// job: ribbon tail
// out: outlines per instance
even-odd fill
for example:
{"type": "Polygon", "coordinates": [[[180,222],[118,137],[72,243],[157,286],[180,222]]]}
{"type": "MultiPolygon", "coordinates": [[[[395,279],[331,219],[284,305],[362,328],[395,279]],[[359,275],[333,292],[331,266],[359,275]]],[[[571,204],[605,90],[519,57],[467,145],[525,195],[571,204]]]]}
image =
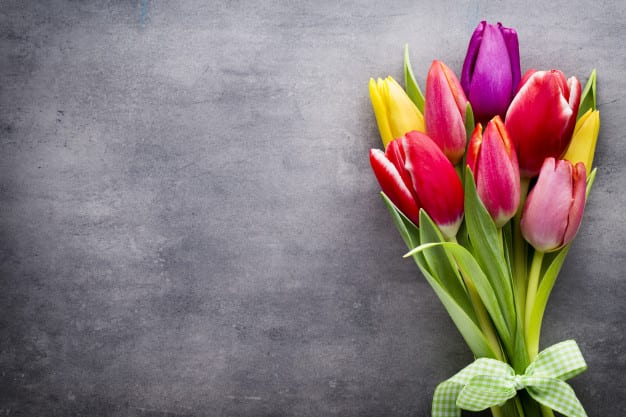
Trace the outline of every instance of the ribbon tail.
{"type": "Polygon", "coordinates": [[[462,388],[462,385],[452,381],[446,380],[438,385],[433,396],[432,409],[432,417],[461,417],[461,409],[456,404],[457,398],[462,388]]]}
{"type": "Polygon", "coordinates": [[[563,381],[554,378],[540,383],[534,383],[530,386],[527,386],[526,389],[530,396],[538,402],[554,410],[567,417],[588,417],[582,405],[570,385],[563,381]]]}

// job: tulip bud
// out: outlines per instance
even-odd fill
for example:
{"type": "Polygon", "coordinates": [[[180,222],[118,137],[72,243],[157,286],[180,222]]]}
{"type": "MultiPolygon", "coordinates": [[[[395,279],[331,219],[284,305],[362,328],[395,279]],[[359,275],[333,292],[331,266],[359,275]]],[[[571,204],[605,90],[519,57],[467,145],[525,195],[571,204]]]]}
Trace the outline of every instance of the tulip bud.
{"type": "Polygon", "coordinates": [[[520,88],[510,105],[506,115],[505,124],[511,138],[515,144],[521,175],[525,177],[532,177],[537,175],[545,159],[549,157],[557,158],[561,156],[569,144],[575,124],[581,95],[581,87],[579,81],[573,76],[567,81],[562,72],[557,70],[545,71],[529,70],[522,79],[520,88]]]}
{"type": "Polygon", "coordinates": [[[413,131],[400,138],[393,140],[384,152],[374,149],[370,151],[370,161],[374,172],[383,191],[396,206],[412,221],[417,225],[419,221],[419,209],[423,208],[438,226],[445,237],[449,238],[456,235],[463,218],[463,191],[461,183],[453,166],[436,144],[427,136],[417,131],[413,131]]]}
{"type": "Polygon", "coordinates": [[[467,140],[465,126],[465,115],[468,101],[457,78],[451,70],[440,61],[434,60],[430,68],[427,77],[424,115],[427,135],[434,141],[453,164],[459,163],[464,153],[467,140]]]}
{"type": "Polygon", "coordinates": [[[483,20],[475,30],[469,44],[461,75],[461,85],[471,104],[476,119],[483,123],[497,115],[504,116],[519,83],[521,74],[518,37],[515,29],[503,27],[499,22],[497,27],[483,20]]]}
{"type": "Polygon", "coordinates": [[[477,124],[469,143],[467,157],[467,164],[473,173],[478,194],[497,227],[501,227],[514,216],[518,208],[520,200],[520,178],[517,160],[513,144],[500,117],[496,116],[487,125],[483,134],[481,125],[477,124]]]}
{"type": "Polygon", "coordinates": [[[390,76],[383,80],[379,78],[377,82],[370,78],[369,85],[370,96],[383,144],[386,148],[391,141],[406,134],[407,132],[415,130],[425,132],[423,115],[398,83],[390,76]]]}
{"type": "Polygon", "coordinates": [[[585,204],[586,184],[586,176],[584,164],[579,162],[574,167],[570,161],[547,158],[542,166],[537,182],[529,194],[523,209],[521,224],[521,232],[525,239],[539,252],[549,252],[560,248],[571,242],[577,232],[582,219],[585,204]]]}
{"type": "Polygon", "coordinates": [[[587,176],[589,176],[591,171],[600,125],[600,116],[599,111],[590,109],[583,115],[577,121],[572,138],[568,148],[562,158],[568,160],[574,164],[578,162],[583,162],[585,166],[587,176]]]}

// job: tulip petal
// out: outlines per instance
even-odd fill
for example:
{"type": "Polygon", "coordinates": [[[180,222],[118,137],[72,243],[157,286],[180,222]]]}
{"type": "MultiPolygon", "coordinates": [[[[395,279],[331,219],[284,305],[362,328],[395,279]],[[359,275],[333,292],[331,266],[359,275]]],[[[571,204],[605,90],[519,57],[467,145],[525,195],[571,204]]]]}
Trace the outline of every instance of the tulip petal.
{"type": "Polygon", "coordinates": [[[586,173],[584,164],[579,162],[574,167],[572,181],[573,181],[572,202],[569,212],[568,221],[562,244],[565,245],[572,241],[579,228],[583,216],[586,197],[586,173]]]}
{"type": "Polygon", "coordinates": [[[466,107],[468,102],[456,76],[441,61],[434,61],[428,73],[426,87],[425,118],[427,134],[440,148],[453,164],[457,163],[463,156],[467,139],[464,121],[466,107]]]}
{"type": "Polygon", "coordinates": [[[477,169],[474,175],[477,186],[477,190],[480,197],[497,227],[501,227],[515,215],[520,201],[520,179],[517,159],[510,139],[500,118],[496,117],[488,123],[482,138],[482,144],[478,158],[477,169]]]}
{"type": "Polygon", "coordinates": [[[563,158],[575,164],[578,162],[583,162],[585,166],[587,176],[589,176],[593,165],[593,161],[600,127],[600,118],[599,111],[590,109],[578,119],[571,141],[563,158]]]}
{"type": "Polygon", "coordinates": [[[405,156],[404,149],[401,143],[401,138],[399,138],[390,142],[385,152],[386,158],[395,166],[405,185],[410,192],[418,207],[421,206],[419,199],[413,188],[411,176],[405,168],[405,156]]]}
{"type": "Polygon", "coordinates": [[[485,121],[496,115],[504,116],[512,97],[512,76],[508,50],[501,32],[494,25],[486,25],[483,35],[483,39],[477,57],[471,81],[469,98],[478,121],[485,121]]]}
{"type": "MultiPolygon", "coordinates": [[[[571,108],[574,115],[577,115],[579,107],[581,95],[581,85],[576,77],[570,77],[567,81],[567,89],[569,93],[568,102],[568,106],[571,108]]],[[[564,151],[571,140],[572,135],[575,127],[577,117],[571,117],[565,127],[562,136],[562,145],[564,151]]]]}
{"type": "Polygon", "coordinates": [[[370,78],[369,87],[370,97],[383,144],[386,147],[389,142],[394,139],[390,127],[386,107],[380,94],[378,86],[383,82],[379,79],[378,83],[372,78],[370,78]]]}
{"type": "Polygon", "coordinates": [[[520,82],[521,74],[519,44],[517,32],[512,28],[504,27],[501,23],[497,23],[500,30],[505,41],[509,56],[512,78],[512,92],[515,93],[520,82]]]}
{"type": "Polygon", "coordinates": [[[402,144],[405,154],[405,168],[410,173],[414,188],[424,209],[439,227],[443,235],[448,238],[455,236],[461,223],[463,214],[463,189],[459,178],[453,166],[437,145],[427,136],[418,132],[410,132],[402,140],[402,144]]]}
{"type": "Polygon", "coordinates": [[[545,158],[550,157],[558,157],[563,153],[569,142],[571,135],[570,124],[573,131],[572,119],[575,119],[575,113],[567,99],[572,97],[574,101],[580,96],[576,92],[575,82],[573,90],[570,94],[565,78],[561,72],[553,70],[532,72],[528,77],[524,75],[527,81],[523,84],[513,100],[506,115],[506,127],[516,147],[521,174],[526,177],[535,176],[540,170],[545,158]]]}
{"type": "Polygon", "coordinates": [[[525,83],[532,77],[532,75],[538,71],[532,67],[531,69],[527,70],[522,77],[518,86],[518,92],[525,83]]]}
{"type": "Polygon", "coordinates": [[[471,77],[475,67],[479,49],[482,41],[483,32],[487,23],[486,21],[481,21],[473,33],[469,43],[468,48],[462,70],[461,77],[461,85],[466,95],[469,96],[470,92],[470,87],[471,77]]]}
{"type": "Polygon", "coordinates": [[[532,244],[535,249],[541,252],[547,252],[561,247],[568,223],[569,212],[572,204],[572,164],[566,161],[557,161],[553,158],[547,158],[542,166],[537,182],[529,194],[524,207],[521,223],[522,234],[526,240],[532,244]]]}
{"type": "Polygon", "coordinates": [[[387,105],[388,116],[392,133],[394,138],[398,138],[402,136],[406,133],[413,130],[425,131],[423,117],[415,105],[410,99],[400,85],[391,77],[387,77],[386,81],[387,105]]]}
{"type": "Polygon", "coordinates": [[[394,164],[386,158],[385,154],[381,150],[375,149],[370,149],[370,162],[375,175],[380,185],[382,190],[397,207],[412,221],[417,225],[419,220],[419,209],[410,191],[405,184],[394,164]]]}
{"type": "Polygon", "coordinates": [[[483,131],[482,126],[480,123],[476,124],[476,125],[469,142],[466,155],[466,164],[470,169],[475,177],[478,170],[478,166],[479,154],[482,144],[483,139],[482,134],[483,131]]]}

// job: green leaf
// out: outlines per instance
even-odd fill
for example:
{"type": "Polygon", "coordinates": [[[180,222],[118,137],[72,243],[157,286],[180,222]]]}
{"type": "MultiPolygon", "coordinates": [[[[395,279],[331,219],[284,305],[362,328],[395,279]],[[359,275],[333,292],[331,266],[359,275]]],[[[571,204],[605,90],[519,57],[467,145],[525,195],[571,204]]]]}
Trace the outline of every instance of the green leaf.
{"type": "MultiPolygon", "coordinates": [[[[458,270],[457,265],[454,259],[446,250],[443,246],[433,246],[430,250],[422,252],[425,260],[429,267],[434,277],[457,302],[470,317],[478,324],[470,298],[458,270]]],[[[444,243],[445,239],[440,232],[436,225],[424,210],[420,210],[420,240],[422,244],[427,243],[444,243]]]]}
{"type": "Polygon", "coordinates": [[[595,181],[596,174],[597,172],[597,168],[594,168],[587,179],[586,190],[586,199],[588,199],[589,194],[595,181]]]}
{"type": "Polygon", "coordinates": [[[456,238],[459,244],[466,248],[471,252],[473,252],[473,251],[467,230],[466,222],[464,221],[463,221],[457,233],[456,238]]]}
{"type": "Polygon", "coordinates": [[[496,359],[496,355],[490,347],[485,336],[476,323],[458,303],[439,283],[431,274],[428,270],[424,259],[419,252],[412,255],[427,281],[431,286],[459,331],[461,335],[473,353],[477,357],[484,357],[496,359]]]}
{"type": "Polygon", "coordinates": [[[451,242],[440,242],[438,243],[424,243],[411,251],[406,255],[413,255],[420,252],[427,252],[437,248],[439,246],[443,247],[452,254],[463,276],[472,281],[479,295],[481,300],[490,316],[503,342],[511,347],[513,339],[511,331],[507,326],[503,313],[500,308],[496,294],[490,282],[478,263],[469,251],[457,243],[451,242]]]}
{"type": "MultiPolygon", "coordinates": [[[[446,290],[432,275],[424,257],[422,253],[416,253],[413,258],[424,276],[444,306],[449,315],[473,353],[477,357],[497,358],[490,347],[484,335],[472,317],[473,313],[469,314],[446,290]]],[[[400,211],[389,199],[384,193],[380,193],[391,215],[393,220],[409,249],[411,249],[419,245],[419,229],[407,218],[403,215],[400,211]]]]}
{"type": "Polygon", "coordinates": [[[596,69],[593,69],[582,93],[578,112],[577,116],[577,120],[583,115],[590,109],[595,110],[597,109],[596,96],[596,69]]]}
{"type": "Polygon", "coordinates": [[[512,353],[509,358],[511,364],[517,374],[523,374],[529,364],[528,354],[523,326],[519,325],[521,326],[516,326],[514,338],[514,344],[512,349],[512,353]]]}
{"type": "Polygon", "coordinates": [[[412,70],[410,61],[409,56],[408,44],[405,44],[404,59],[404,65],[405,87],[407,94],[423,115],[424,111],[424,97],[414,76],[412,70]]]}
{"type": "MultiPolygon", "coordinates": [[[[504,251],[498,231],[492,219],[478,196],[471,171],[467,166],[465,177],[465,219],[473,250],[473,254],[494,289],[504,319],[510,332],[514,332],[517,320],[513,295],[513,289],[510,268],[504,256],[504,251]]],[[[504,342],[505,346],[511,347],[511,338],[507,338],[504,342]]],[[[508,335],[500,335],[504,337],[508,335]]]]}
{"type": "Polygon", "coordinates": [[[420,235],[418,227],[402,213],[386,195],[381,191],[381,196],[391,215],[393,220],[405,243],[409,249],[419,246],[420,242],[420,235]]]}
{"type": "Polygon", "coordinates": [[[509,270],[509,276],[513,276],[511,268],[513,257],[513,234],[512,230],[513,226],[513,221],[511,220],[505,224],[502,228],[502,238],[504,246],[504,250],[505,262],[509,270]]]}
{"type": "Polygon", "coordinates": [[[468,102],[466,107],[465,122],[466,135],[467,139],[467,143],[469,144],[470,139],[475,128],[475,121],[472,108],[470,103],[468,102]]]}

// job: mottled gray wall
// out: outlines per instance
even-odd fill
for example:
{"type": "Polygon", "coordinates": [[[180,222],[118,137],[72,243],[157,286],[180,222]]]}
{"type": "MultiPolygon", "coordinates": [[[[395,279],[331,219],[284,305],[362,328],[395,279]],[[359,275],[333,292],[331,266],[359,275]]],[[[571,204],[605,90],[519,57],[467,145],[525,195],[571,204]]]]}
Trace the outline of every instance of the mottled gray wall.
{"type": "Polygon", "coordinates": [[[427,416],[434,386],[472,359],[442,307],[413,264],[401,258],[405,249],[383,206],[366,156],[369,148],[380,145],[366,89],[369,76],[401,75],[402,46],[409,41],[416,74],[421,82],[432,59],[439,57],[459,72],[469,36],[480,19],[500,20],[519,29],[523,67],[559,68],[584,80],[593,67],[598,67],[599,106],[603,119],[597,155],[598,177],[579,237],[570,253],[547,312],[544,345],[575,337],[591,368],[572,382],[590,416],[619,416],[624,414],[624,298],[626,176],[624,126],[626,11],[621,1],[590,4],[579,0],[504,4],[500,2],[405,1],[384,7],[380,1],[273,2],[1,0],[0,13],[0,416],[427,416]]]}

